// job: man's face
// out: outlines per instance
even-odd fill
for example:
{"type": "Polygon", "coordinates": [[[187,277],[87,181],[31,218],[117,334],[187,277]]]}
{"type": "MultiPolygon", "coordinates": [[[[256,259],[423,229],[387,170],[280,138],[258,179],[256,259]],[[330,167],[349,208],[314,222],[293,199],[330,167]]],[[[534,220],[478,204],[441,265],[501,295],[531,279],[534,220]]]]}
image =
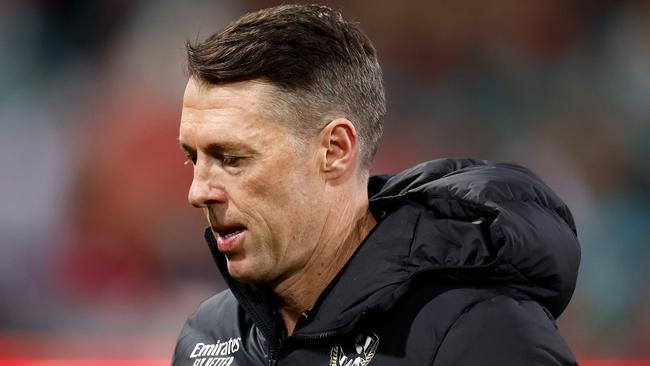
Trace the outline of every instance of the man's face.
{"type": "Polygon", "coordinates": [[[251,81],[212,86],[202,86],[191,78],[185,90],[179,140],[194,167],[193,181],[189,191],[189,202],[195,206],[203,208],[217,240],[219,249],[226,257],[230,274],[237,280],[251,282],[270,282],[280,280],[300,270],[314,253],[319,231],[325,220],[319,208],[322,202],[324,183],[319,173],[318,144],[310,143],[301,144],[281,122],[271,120],[265,111],[275,90],[270,84],[251,81]]]}

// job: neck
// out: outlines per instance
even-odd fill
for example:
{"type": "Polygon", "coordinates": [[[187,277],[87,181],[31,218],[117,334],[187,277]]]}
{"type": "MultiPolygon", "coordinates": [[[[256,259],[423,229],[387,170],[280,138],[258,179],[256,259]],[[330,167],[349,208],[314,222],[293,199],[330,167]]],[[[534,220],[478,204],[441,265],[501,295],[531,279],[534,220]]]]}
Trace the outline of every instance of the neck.
{"type": "Polygon", "coordinates": [[[295,274],[272,285],[272,289],[278,301],[277,306],[279,312],[283,319],[289,336],[293,333],[297,321],[304,312],[311,309],[320,295],[339,272],[345,265],[372,228],[376,225],[376,221],[368,209],[367,194],[361,204],[355,206],[343,201],[343,209],[331,210],[326,220],[314,252],[303,269],[295,274]]]}

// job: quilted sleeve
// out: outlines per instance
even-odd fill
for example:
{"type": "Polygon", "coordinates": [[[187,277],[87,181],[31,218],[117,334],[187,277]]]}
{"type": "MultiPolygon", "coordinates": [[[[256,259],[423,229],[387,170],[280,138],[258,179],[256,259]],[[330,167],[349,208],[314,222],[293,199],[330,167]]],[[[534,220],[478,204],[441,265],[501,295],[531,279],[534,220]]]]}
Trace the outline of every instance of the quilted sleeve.
{"type": "Polygon", "coordinates": [[[534,301],[519,301],[507,296],[498,296],[478,303],[462,314],[449,329],[435,356],[433,366],[455,365],[460,366],[480,365],[485,366],[533,365],[546,366],[553,365],[572,366],[577,365],[576,359],[560,335],[550,314],[534,301]]]}

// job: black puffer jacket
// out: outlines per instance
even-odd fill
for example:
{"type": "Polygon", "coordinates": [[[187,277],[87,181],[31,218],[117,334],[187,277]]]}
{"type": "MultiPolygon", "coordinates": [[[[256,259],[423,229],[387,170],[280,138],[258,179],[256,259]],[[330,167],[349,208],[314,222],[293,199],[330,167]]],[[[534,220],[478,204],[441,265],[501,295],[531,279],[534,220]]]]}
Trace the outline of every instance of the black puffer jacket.
{"type": "Polygon", "coordinates": [[[314,308],[300,319],[292,336],[288,337],[276,312],[269,306],[268,295],[262,287],[238,283],[228,275],[224,258],[217,250],[213,235],[207,230],[206,238],[220,270],[230,288],[203,303],[187,322],[179,338],[174,357],[174,365],[212,366],[217,365],[335,365],[340,366],[379,365],[574,365],[576,360],[556,329],[554,321],[566,307],[574,291],[580,255],[574,223],[567,207],[541,180],[524,168],[509,164],[488,164],[482,161],[444,159],[424,163],[394,176],[372,177],[369,184],[370,208],[378,223],[340,273],[319,298],[314,308]]]}

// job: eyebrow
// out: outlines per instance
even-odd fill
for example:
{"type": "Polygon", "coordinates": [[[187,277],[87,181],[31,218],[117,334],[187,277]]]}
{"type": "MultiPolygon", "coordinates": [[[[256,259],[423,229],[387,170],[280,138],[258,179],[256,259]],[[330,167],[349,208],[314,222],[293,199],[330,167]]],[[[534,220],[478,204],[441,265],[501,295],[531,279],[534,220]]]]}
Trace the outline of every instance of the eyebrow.
{"type": "MultiPolygon", "coordinates": [[[[256,154],[257,151],[240,143],[226,142],[221,143],[212,143],[207,146],[204,150],[209,154],[214,155],[222,154],[226,152],[242,152],[248,154],[256,154]]],[[[185,143],[179,140],[179,146],[181,150],[188,154],[193,155],[197,152],[191,147],[185,143]]]]}

